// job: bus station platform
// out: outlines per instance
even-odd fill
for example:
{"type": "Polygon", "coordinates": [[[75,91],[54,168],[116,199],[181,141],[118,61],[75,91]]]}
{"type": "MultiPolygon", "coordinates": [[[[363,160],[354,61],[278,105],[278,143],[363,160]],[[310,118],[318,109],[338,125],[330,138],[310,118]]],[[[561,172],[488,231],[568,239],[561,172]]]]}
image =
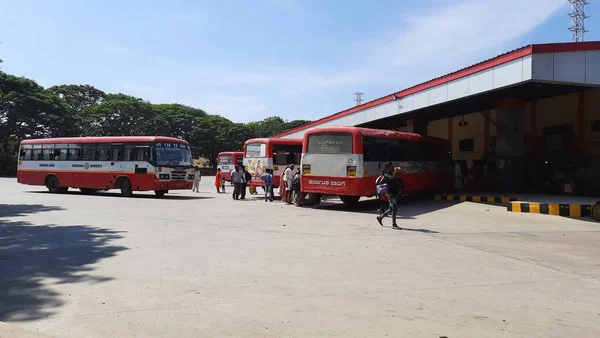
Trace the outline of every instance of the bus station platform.
{"type": "Polygon", "coordinates": [[[594,212],[600,218],[600,206],[595,211],[594,206],[600,201],[600,197],[593,197],[573,196],[559,195],[500,193],[491,194],[489,193],[467,192],[454,192],[456,193],[438,194],[433,197],[438,200],[464,202],[466,201],[471,202],[506,205],[508,212],[523,213],[531,213],[574,218],[586,218],[593,217],[594,212]]]}

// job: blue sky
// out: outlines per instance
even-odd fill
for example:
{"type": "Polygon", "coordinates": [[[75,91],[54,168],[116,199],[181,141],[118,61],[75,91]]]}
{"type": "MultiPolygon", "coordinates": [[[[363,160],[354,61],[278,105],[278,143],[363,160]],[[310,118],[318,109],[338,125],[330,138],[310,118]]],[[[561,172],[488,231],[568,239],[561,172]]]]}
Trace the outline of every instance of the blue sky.
{"type": "MultiPolygon", "coordinates": [[[[207,1],[193,0],[164,1],[122,0],[87,1],[0,0],[0,54],[2,71],[34,79],[44,86],[60,84],[91,84],[107,92],[122,92],[157,103],[175,102],[190,105],[241,123],[276,115],[289,119],[316,119],[353,106],[353,92],[360,91],[370,100],[419,83],[526,44],[570,41],[568,6],[567,0],[394,0],[359,1],[351,0],[304,0],[207,1]]],[[[600,0],[591,0],[587,10],[589,14],[587,40],[600,40],[600,0]]]]}

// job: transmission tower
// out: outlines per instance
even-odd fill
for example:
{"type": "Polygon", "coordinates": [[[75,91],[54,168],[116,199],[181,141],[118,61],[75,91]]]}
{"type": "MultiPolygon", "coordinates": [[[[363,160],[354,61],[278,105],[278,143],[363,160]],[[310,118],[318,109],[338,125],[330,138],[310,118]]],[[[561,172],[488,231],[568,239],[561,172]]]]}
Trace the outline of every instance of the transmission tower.
{"type": "Polygon", "coordinates": [[[356,96],[355,103],[356,101],[356,106],[359,106],[362,102],[363,101],[361,96],[365,94],[361,92],[357,92],[353,94],[356,96]]]}
{"type": "Polygon", "coordinates": [[[588,31],[585,28],[585,19],[589,17],[585,15],[585,7],[588,3],[588,0],[568,0],[573,8],[569,14],[572,24],[569,28],[572,34],[572,42],[579,42],[584,41],[584,33],[588,31]]]}

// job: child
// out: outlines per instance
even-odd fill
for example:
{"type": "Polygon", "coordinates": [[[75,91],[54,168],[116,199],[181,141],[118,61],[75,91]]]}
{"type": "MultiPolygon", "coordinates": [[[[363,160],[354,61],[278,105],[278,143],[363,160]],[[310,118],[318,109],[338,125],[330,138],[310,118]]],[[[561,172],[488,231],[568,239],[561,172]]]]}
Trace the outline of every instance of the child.
{"type": "Polygon", "coordinates": [[[217,171],[215,178],[215,184],[217,191],[217,193],[221,193],[220,188],[223,188],[223,193],[224,191],[224,186],[222,182],[221,174],[221,170],[220,167],[217,171]]]}

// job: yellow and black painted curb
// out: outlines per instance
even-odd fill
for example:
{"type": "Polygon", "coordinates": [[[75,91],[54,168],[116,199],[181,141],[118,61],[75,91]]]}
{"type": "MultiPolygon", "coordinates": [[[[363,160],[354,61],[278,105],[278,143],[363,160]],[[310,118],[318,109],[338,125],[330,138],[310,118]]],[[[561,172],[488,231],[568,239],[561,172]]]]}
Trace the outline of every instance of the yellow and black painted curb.
{"type": "Polygon", "coordinates": [[[511,202],[520,200],[516,197],[504,196],[485,196],[463,195],[455,195],[437,194],[433,196],[435,200],[453,201],[464,202],[471,202],[493,204],[508,204],[511,202]]]}
{"type": "Polygon", "coordinates": [[[507,208],[509,212],[542,214],[567,217],[575,218],[591,217],[591,211],[592,205],[582,204],[567,204],[547,203],[521,202],[519,203],[510,203],[507,208]]]}

